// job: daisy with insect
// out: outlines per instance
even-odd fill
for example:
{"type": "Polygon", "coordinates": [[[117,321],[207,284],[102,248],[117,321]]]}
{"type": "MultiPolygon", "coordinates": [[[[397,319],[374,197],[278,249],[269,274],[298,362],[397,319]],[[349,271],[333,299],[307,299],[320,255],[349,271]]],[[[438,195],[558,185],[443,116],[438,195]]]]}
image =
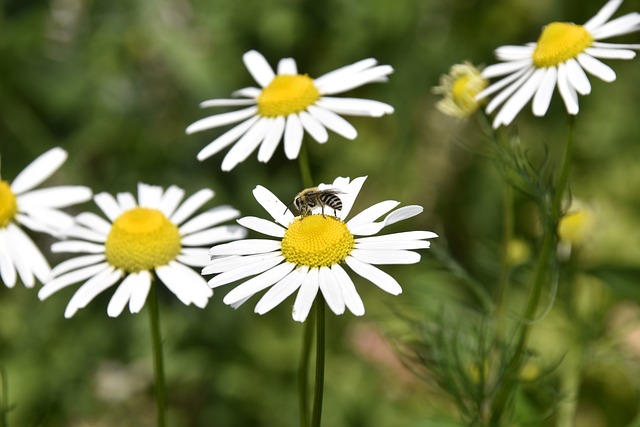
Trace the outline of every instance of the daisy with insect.
{"type": "Polygon", "coordinates": [[[261,291],[269,289],[256,304],[255,313],[265,314],[298,290],[292,313],[294,321],[304,322],[318,293],[321,292],[329,307],[335,314],[340,315],[347,309],[357,316],[364,315],[364,305],[353,281],[343,266],[347,266],[355,273],[371,282],[387,293],[398,296],[402,291],[400,284],[391,276],[380,269],[378,265],[419,263],[420,255],[412,250],[430,248],[429,239],[437,237],[435,233],[427,231],[414,231],[375,236],[386,226],[422,213],[423,207],[412,205],[395,209],[400,202],[389,200],[378,203],[347,220],[366,177],[353,179],[339,177],[330,185],[322,184],[318,186],[319,194],[330,194],[341,199],[341,207],[334,201],[331,207],[335,216],[325,210],[327,203],[308,204],[298,202],[302,215],[296,217],[273,193],[259,185],[253,192],[256,199],[276,222],[256,217],[243,217],[237,222],[247,228],[276,239],[246,239],[214,246],[210,251],[213,261],[201,271],[204,275],[215,274],[208,284],[213,288],[249,278],[226,295],[223,302],[236,308],[261,291]],[[385,218],[377,222],[386,213],[385,218]]]}

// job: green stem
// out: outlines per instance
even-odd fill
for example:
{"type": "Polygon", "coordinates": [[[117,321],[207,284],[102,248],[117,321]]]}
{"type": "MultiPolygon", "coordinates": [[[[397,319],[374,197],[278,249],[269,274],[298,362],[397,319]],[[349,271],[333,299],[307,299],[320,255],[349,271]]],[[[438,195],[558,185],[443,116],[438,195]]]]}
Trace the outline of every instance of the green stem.
{"type": "Polygon", "coordinates": [[[151,285],[150,294],[148,298],[148,310],[152,343],[155,384],[155,391],[157,410],[157,427],[165,427],[166,423],[165,419],[166,407],[166,385],[165,380],[162,341],[160,330],[159,318],[158,299],[156,289],[157,280],[151,285]]]}
{"type": "Polygon", "coordinates": [[[568,137],[563,160],[551,207],[549,212],[543,212],[545,219],[543,239],[535,269],[533,285],[530,292],[524,314],[524,320],[520,327],[514,353],[506,368],[505,381],[495,397],[491,417],[491,426],[501,426],[501,421],[505,408],[512,402],[517,386],[518,377],[525,357],[528,338],[531,331],[542,293],[548,274],[548,268],[554,255],[557,242],[557,225],[561,214],[562,200],[568,185],[570,172],[575,130],[575,117],[570,115],[568,137]]]}
{"type": "Polygon", "coordinates": [[[316,362],[315,383],[313,409],[311,427],[320,427],[322,410],[324,382],[325,352],[325,301],[320,293],[316,300],[316,342],[316,362]]]}
{"type": "Polygon", "coordinates": [[[2,387],[2,395],[0,401],[0,427],[9,427],[8,421],[9,399],[8,380],[6,370],[4,366],[0,364],[0,384],[2,387]]]}
{"type": "Polygon", "coordinates": [[[315,316],[311,312],[305,323],[300,363],[298,373],[299,398],[300,414],[300,427],[309,427],[308,382],[308,373],[309,369],[311,348],[314,329],[315,316]]]}
{"type": "Polygon", "coordinates": [[[497,321],[497,336],[501,338],[506,327],[505,324],[506,305],[509,283],[509,246],[513,237],[514,220],[513,209],[513,188],[509,183],[505,183],[503,193],[503,219],[502,242],[501,268],[500,272],[496,302],[497,311],[496,315],[497,321]]]}
{"type": "Polygon", "coordinates": [[[300,172],[303,185],[306,188],[313,187],[315,186],[311,171],[311,169],[308,154],[308,150],[306,145],[303,140],[298,158],[299,162],[300,172]]]}

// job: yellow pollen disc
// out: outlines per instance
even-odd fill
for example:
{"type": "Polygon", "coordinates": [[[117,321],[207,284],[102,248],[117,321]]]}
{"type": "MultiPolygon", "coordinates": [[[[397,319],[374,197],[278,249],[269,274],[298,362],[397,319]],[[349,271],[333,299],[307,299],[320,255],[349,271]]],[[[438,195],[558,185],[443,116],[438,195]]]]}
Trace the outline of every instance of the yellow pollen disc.
{"type": "Polygon", "coordinates": [[[561,218],[558,227],[558,234],[561,241],[570,242],[571,244],[578,245],[585,241],[593,230],[595,223],[595,219],[593,215],[589,210],[583,209],[566,215],[561,218]]]}
{"type": "Polygon", "coordinates": [[[451,90],[453,100],[458,107],[469,115],[476,111],[481,102],[475,101],[475,96],[487,87],[488,81],[480,75],[467,74],[458,78],[453,82],[451,90]]]}
{"type": "Polygon", "coordinates": [[[120,215],[114,222],[105,244],[107,261],[112,265],[127,272],[136,272],[153,269],[166,264],[175,259],[181,249],[181,241],[177,226],[170,222],[163,213],[155,209],[136,207],[120,215]]]}
{"type": "Polygon", "coordinates": [[[568,23],[555,22],[546,26],[540,36],[533,54],[533,61],[535,66],[539,68],[544,68],[556,66],[570,59],[574,58],[579,54],[592,45],[594,39],[584,26],[568,23]]]}
{"type": "Polygon", "coordinates": [[[283,255],[287,261],[297,265],[302,265],[310,267],[332,266],[341,262],[350,254],[355,244],[354,238],[344,222],[332,216],[318,214],[295,218],[289,226],[281,243],[283,255]]]}
{"type": "Polygon", "coordinates": [[[313,81],[308,75],[277,75],[268,86],[263,89],[257,100],[259,115],[266,117],[286,116],[303,111],[309,106],[313,104],[320,98],[320,94],[313,81]]]}
{"type": "Polygon", "coordinates": [[[17,204],[16,199],[14,194],[11,190],[9,183],[5,181],[0,181],[0,228],[4,228],[8,226],[8,225],[17,213],[17,204]]]}

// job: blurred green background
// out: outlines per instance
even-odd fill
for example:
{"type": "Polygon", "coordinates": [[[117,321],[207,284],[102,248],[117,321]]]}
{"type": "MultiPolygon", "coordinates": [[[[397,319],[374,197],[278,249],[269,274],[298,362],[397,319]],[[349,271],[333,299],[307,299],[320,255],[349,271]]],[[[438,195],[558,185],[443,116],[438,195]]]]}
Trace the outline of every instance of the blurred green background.
{"type": "MultiPolygon", "coordinates": [[[[297,163],[286,160],[281,145],[269,164],[258,164],[255,153],[228,174],[219,171],[224,152],[199,163],[196,153],[224,131],[220,128],[186,137],[185,126],[215,111],[198,109],[201,100],[228,97],[234,89],[255,85],[240,58],[249,49],[259,50],[274,67],[282,56],[297,59],[299,71],[314,77],[369,56],[396,68],[388,83],[370,85],[348,92],[348,96],[376,99],[395,106],[395,114],[380,119],[348,118],[360,134],[353,142],[331,133],[328,145],[308,144],[316,182],[330,182],[337,176],[369,176],[354,211],[387,198],[425,206],[425,214],[393,227],[393,231],[427,229],[442,235],[432,245],[450,254],[490,291],[494,292],[501,230],[501,177],[483,151],[484,141],[474,120],[461,122],[438,113],[431,89],[452,64],[467,60],[486,65],[493,63],[493,48],[535,41],[543,24],[556,20],[587,21],[605,1],[562,0],[373,0],[360,2],[349,0],[156,0],[60,0],[42,1],[0,0],[0,145],[2,178],[11,181],[32,159],[55,145],[67,149],[70,159],[49,183],[90,185],[96,192],[134,191],[137,182],[184,187],[189,193],[206,186],[216,190],[215,204],[232,204],[246,215],[266,216],[250,193],[260,183],[286,201],[301,189],[297,163]]],[[[590,284],[577,291],[594,306],[584,331],[594,342],[607,341],[618,359],[603,359],[596,349],[584,377],[583,426],[626,425],[634,416],[638,398],[640,349],[640,124],[640,61],[609,61],[619,77],[612,85],[592,79],[592,95],[580,99],[571,194],[595,207],[598,225],[581,254],[580,271],[602,292],[593,297],[590,284]],[[623,415],[611,422],[609,407],[623,415]]],[[[153,426],[155,420],[149,335],[145,313],[108,319],[105,311],[111,292],[104,293],[69,321],[63,318],[64,308],[77,286],[39,303],[35,291],[19,285],[13,290],[0,285],[0,362],[8,372],[11,426],[153,426]]],[[[256,298],[235,311],[221,303],[230,286],[219,289],[205,310],[184,306],[161,289],[161,319],[166,349],[170,426],[296,426],[298,418],[296,380],[302,326],[291,320],[290,299],[263,317],[252,313],[256,298]]],[[[363,318],[330,315],[324,426],[450,426],[454,408],[438,390],[408,373],[385,340],[397,309],[425,314],[478,306],[466,287],[433,257],[433,251],[425,251],[420,265],[384,268],[403,284],[404,294],[392,298],[363,280],[356,282],[368,312],[363,318]]],[[[534,118],[527,106],[513,126],[536,157],[548,146],[553,163],[566,136],[566,113],[557,95],[546,118],[534,118]]],[[[516,235],[532,248],[538,234],[528,198],[516,196],[516,235]]],[[[550,322],[550,333],[540,333],[540,352],[572,346],[550,322]]],[[[640,10],[640,1],[626,1],[617,15],[640,10]]],[[[33,234],[40,246],[46,249],[53,239],[33,234]]],[[[638,43],[638,33],[617,40],[638,43]]],[[[51,255],[52,265],[64,258],[51,255]]]]}

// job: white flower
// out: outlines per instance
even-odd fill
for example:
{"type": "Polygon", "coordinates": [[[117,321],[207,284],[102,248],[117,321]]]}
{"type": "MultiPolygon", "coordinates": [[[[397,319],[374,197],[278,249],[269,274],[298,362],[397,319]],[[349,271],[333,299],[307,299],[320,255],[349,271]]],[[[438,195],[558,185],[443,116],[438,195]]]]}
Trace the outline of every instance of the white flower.
{"type": "Polygon", "coordinates": [[[216,139],[201,150],[197,157],[201,161],[215,154],[226,147],[236,142],[223,160],[222,170],[228,171],[247,158],[259,146],[258,161],[269,162],[283,135],[285,155],[290,159],[297,159],[305,130],[319,143],[325,143],[328,139],[327,128],[348,139],[354,139],[357,135],[356,129],[338,114],[379,117],[394,111],[390,105],[372,100],[349,98],[341,98],[330,96],[373,82],[384,82],[393,69],[390,65],[378,65],[375,59],[366,59],[338,69],[314,79],[305,74],[298,74],[296,62],[291,58],[280,59],[276,74],[263,56],[255,51],[249,51],[242,56],[246,67],[261,88],[249,87],[238,90],[232,95],[248,99],[215,99],[202,102],[200,107],[233,106],[250,106],[244,109],[215,115],[196,121],[185,130],[189,134],[238,122],[242,122],[216,139]]]}
{"type": "Polygon", "coordinates": [[[21,226],[34,231],[57,235],[63,230],[73,225],[73,218],[59,209],[89,200],[93,194],[88,187],[78,186],[58,186],[33,190],[40,184],[56,172],[67,159],[67,152],[60,148],[54,148],[41,155],[28,165],[14,180],[11,184],[7,181],[0,180],[0,276],[5,285],[10,288],[14,287],[18,275],[26,287],[30,288],[34,286],[36,278],[43,283],[50,271],[48,262],[29,236],[22,230],[21,226]]]}
{"type": "Polygon", "coordinates": [[[553,92],[556,85],[569,114],[576,116],[579,110],[577,94],[586,95],[591,92],[591,85],[585,71],[608,83],[616,80],[616,74],[611,68],[598,59],[633,59],[636,53],[629,49],[640,49],[640,45],[601,43],[600,40],[635,32],[640,30],[640,14],[635,12],[608,21],[624,0],[610,0],[596,15],[583,25],[569,23],[553,22],[544,28],[537,43],[530,43],[524,46],[504,46],[497,49],[496,54],[498,59],[505,62],[487,67],[481,73],[487,78],[506,76],[490,86],[475,98],[479,100],[495,93],[501,92],[487,104],[486,113],[491,113],[500,105],[504,104],[494,119],[492,127],[497,128],[501,125],[508,125],[533,97],[532,109],[535,116],[544,116],[548,109],[553,92]]]}
{"type": "Polygon", "coordinates": [[[372,237],[355,237],[375,235],[386,226],[419,214],[423,209],[419,206],[406,206],[391,212],[380,222],[375,221],[398,206],[399,202],[390,200],[376,203],[344,223],[366,178],[361,176],[350,182],[349,178],[338,178],[329,186],[321,184],[320,188],[339,189],[343,207],[338,211],[321,213],[321,206],[315,207],[310,215],[295,217],[279,199],[263,186],[257,186],[253,193],[256,199],[274,219],[275,223],[261,218],[245,217],[237,220],[242,226],[278,239],[248,239],[214,246],[211,250],[212,262],[202,270],[202,274],[217,274],[208,283],[213,288],[254,276],[228,293],[223,302],[236,308],[258,292],[270,288],[255,306],[255,313],[265,314],[299,289],[293,308],[293,319],[301,322],[305,321],[319,289],[333,313],[340,315],[348,308],[356,316],[364,315],[364,306],[353,282],[343,267],[345,263],[352,271],[373,283],[386,292],[397,296],[403,290],[395,279],[375,266],[387,264],[412,264],[420,261],[420,255],[412,250],[427,248],[431,245],[426,239],[438,237],[435,233],[424,231],[411,231],[372,237]]]}
{"type": "Polygon", "coordinates": [[[78,282],[85,281],[71,299],[65,311],[65,317],[72,317],[79,309],[84,307],[97,295],[115,284],[120,283],[107,308],[108,316],[117,317],[128,303],[131,313],[137,313],[142,309],[153,281],[152,272],[156,274],[160,281],[185,305],[193,304],[201,308],[205,307],[213,293],[202,277],[187,266],[202,267],[209,262],[208,249],[212,244],[244,237],[247,231],[236,225],[218,225],[221,223],[238,217],[240,212],[228,206],[220,206],[202,213],[187,221],[200,207],[213,197],[214,193],[208,189],[200,190],[180,204],[185,191],[173,185],[164,191],[161,187],[139,184],[137,201],[131,193],[119,193],[115,198],[107,193],[97,194],[93,199],[109,220],[92,213],[82,213],[76,217],[77,226],[69,230],[69,236],[76,239],[56,243],[51,247],[54,252],[82,253],[83,255],[65,261],[53,268],[50,279],[40,291],[38,295],[41,300],[66,287],[78,282]]]}

